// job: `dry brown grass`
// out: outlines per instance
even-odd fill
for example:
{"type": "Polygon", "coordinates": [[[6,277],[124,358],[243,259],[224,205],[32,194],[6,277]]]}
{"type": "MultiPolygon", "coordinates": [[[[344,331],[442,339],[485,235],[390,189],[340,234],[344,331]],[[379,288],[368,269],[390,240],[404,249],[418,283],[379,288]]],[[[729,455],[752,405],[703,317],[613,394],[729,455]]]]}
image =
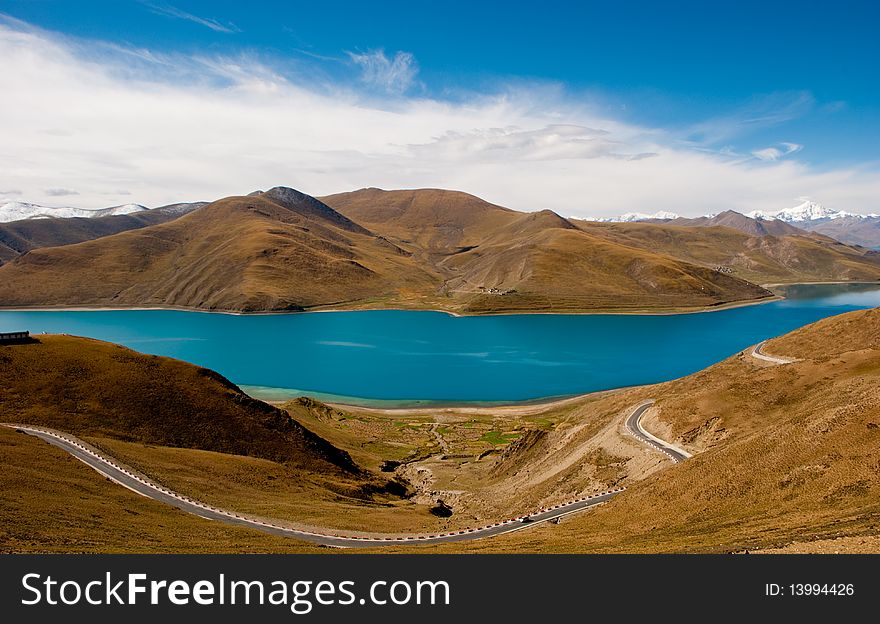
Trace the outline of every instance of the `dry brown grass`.
{"type": "Polygon", "coordinates": [[[880,256],[861,248],[849,246],[831,239],[814,235],[806,236],[780,235],[755,236],[730,227],[696,227],[643,223],[598,223],[577,221],[578,225],[585,231],[613,242],[671,256],[682,261],[708,267],[728,267],[733,275],[758,284],[788,282],[850,280],[880,280],[880,256]]]}
{"type": "Polygon", "coordinates": [[[267,519],[297,528],[326,530],[344,530],[349,532],[424,533],[464,527],[466,521],[462,518],[440,519],[429,512],[430,507],[402,497],[376,491],[367,496],[362,488],[328,487],[327,477],[304,472],[280,463],[257,458],[190,449],[173,448],[89,437],[88,442],[172,490],[209,504],[225,509],[267,519]]]}
{"type": "Polygon", "coordinates": [[[817,359],[830,358],[839,354],[869,349],[875,351],[880,349],[880,308],[876,308],[844,315],[827,318],[768,342],[766,349],[770,353],[783,353],[791,357],[817,359]]]}
{"type": "Polygon", "coordinates": [[[36,438],[0,426],[0,552],[7,553],[205,553],[228,552],[255,553],[315,553],[327,550],[296,540],[274,537],[254,530],[230,527],[217,522],[206,520],[136,494],[108,480],[67,453],[36,438]]]}

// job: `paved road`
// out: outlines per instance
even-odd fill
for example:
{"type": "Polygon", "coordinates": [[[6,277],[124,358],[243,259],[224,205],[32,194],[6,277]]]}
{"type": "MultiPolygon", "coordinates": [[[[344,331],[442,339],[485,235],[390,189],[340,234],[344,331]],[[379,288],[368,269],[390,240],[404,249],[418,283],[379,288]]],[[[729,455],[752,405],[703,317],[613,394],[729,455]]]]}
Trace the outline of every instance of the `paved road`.
{"type": "Polygon", "coordinates": [[[654,403],[653,399],[644,402],[635,407],[625,421],[625,426],[629,433],[642,442],[667,455],[674,463],[678,463],[690,457],[689,453],[680,448],[658,438],[654,436],[642,428],[640,422],[643,415],[654,403]]]}
{"type": "Polygon", "coordinates": [[[758,359],[776,364],[787,364],[795,362],[795,359],[776,356],[771,356],[763,353],[762,350],[767,341],[766,340],[759,343],[752,348],[751,353],[752,356],[758,359]]]}
{"type": "Polygon", "coordinates": [[[270,534],[292,538],[333,547],[373,547],[406,544],[444,543],[480,539],[526,529],[569,514],[587,509],[605,502],[626,488],[621,488],[585,497],[546,509],[539,510],[529,516],[516,518],[481,527],[464,529],[450,532],[424,535],[390,536],[383,535],[349,536],[328,532],[313,532],[285,527],[213,507],[174,492],[136,474],[127,467],[108,457],[102,455],[72,436],[37,427],[7,424],[7,426],[42,439],[64,450],[105,476],[131,490],[146,497],[165,503],[207,519],[220,521],[227,524],[257,529],[270,534]]]}

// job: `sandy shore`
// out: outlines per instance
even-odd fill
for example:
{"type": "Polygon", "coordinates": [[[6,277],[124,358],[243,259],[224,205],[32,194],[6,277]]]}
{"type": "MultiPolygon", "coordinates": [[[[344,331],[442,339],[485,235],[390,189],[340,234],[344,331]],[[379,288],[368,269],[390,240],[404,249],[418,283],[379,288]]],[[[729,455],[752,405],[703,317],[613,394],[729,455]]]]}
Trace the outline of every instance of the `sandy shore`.
{"type": "Polygon", "coordinates": [[[847,284],[868,284],[880,286],[880,281],[858,280],[840,280],[838,281],[823,281],[801,282],[789,282],[777,283],[761,284],[761,288],[767,288],[802,285],[824,285],[847,284]]]}
{"type": "Polygon", "coordinates": [[[327,402],[330,406],[350,412],[359,412],[390,416],[401,415],[429,415],[434,416],[440,414],[496,415],[507,416],[526,416],[540,414],[549,410],[620,392],[648,386],[628,386],[577,395],[561,399],[551,399],[541,402],[527,402],[490,406],[470,406],[465,405],[409,408],[383,408],[367,407],[334,402],[327,402]]]}

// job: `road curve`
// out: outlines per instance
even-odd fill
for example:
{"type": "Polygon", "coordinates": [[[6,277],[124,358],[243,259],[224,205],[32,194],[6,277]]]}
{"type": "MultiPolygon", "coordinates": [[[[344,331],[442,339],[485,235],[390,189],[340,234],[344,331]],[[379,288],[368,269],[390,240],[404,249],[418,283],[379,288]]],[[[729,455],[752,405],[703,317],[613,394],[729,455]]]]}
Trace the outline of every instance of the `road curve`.
{"type": "Polygon", "coordinates": [[[654,436],[642,428],[640,422],[643,415],[655,402],[652,398],[636,406],[625,421],[625,426],[628,432],[640,441],[667,455],[674,463],[678,463],[692,456],[690,453],[674,445],[654,436]]]}
{"type": "Polygon", "coordinates": [[[273,535],[296,538],[305,541],[332,547],[379,547],[395,545],[457,542],[485,538],[530,528],[542,523],[604,503],[626,488],[620,488],[584,497],[548,508],[539,510],[527,516],[522,516],[481,527],[424,535],[391,536],[383,535],[345,535],[328,532],[315,532],[286,527],[217,508],[181,495],[136,474],[127,467],[97,452],[75,437],[39,427],[2,423],[22,433],[35,436],[67,452],[113,481],[137,493],[207,519],[219,521],[226,524],[256,529],[273,535]]]}
{"type": "Polygon", "coordinates": [[[781,365],[793,363],[798,360],[777,356],[772,356],[762,353],[762,350],[768,340],[764,340],[753,347],[750,352],[753,358],[781,365]]]}

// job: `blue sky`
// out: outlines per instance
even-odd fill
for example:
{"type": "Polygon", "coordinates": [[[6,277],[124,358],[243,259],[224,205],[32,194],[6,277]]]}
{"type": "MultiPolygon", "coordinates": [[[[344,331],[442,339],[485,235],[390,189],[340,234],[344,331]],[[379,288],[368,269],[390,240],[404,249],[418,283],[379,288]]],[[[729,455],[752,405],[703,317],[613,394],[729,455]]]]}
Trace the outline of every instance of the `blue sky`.
{"type": "MultiPolygon", "coordinates": [[[[313,194],[349,190],[352,185],[455,186],[520,209],[549,208],[574,215],[662,209],[694,214],[724,208],[785,208],[804,196],[853,212],[875,212],[880,128],[880,46],[875,31],[880,11],[872,2],[605,2],[533,4],[453,2],[257,2],[0,0],[7,45],[0,52],[23,73],[12,80],[22,92],[88,103],[88,93],[71,84],[49,93],[37,74],[59,72],[64,65],[121,102],[176,91],[186,103],[170,116],[213,122],[210,137],[223,133],[223,119],[231,120],[228,141],[218,148],[227,168],[238,136],[239,180],[191,145],[205,140],[199,133],[179,132],[181,145],[153,145],[125,124],[141,120],[107,112],[130,141],[116,151],[131,156],[132,168],[122,171],[110,140],[103,155],[93,141],[86,147],[59,134],[100,137],[91,120],[39,102],[43,121],[56,119],[64,128],[37,128],[18,145],[34,164],[76,154],[92,163],[92,169],[24,171],[0,173],[0,200],[12,190],[32,201],[70,197],[70,203],[191,199],[193,194],[247,192],[250,184],[297,184],[313,194]],[[250,130],[244,118],[248,105],[282,129],[288,146],[273,142],[269,127],[250,130]],[[190,179],[150,164],[142,155],[149,148],[193,169],[190,179]],[[203,110],[190,98],[196,86],[208,97],[203,110]],[[209,182],[213,165],[225,183],[209,182]],[[306,127],[295,127],[294,117],[311,119],[306,127]],[[54,137],[39,145],[33,132],[54,137]],[[510,188],[527,171],[530,178],[510,188]]],[[[36,115],[5,123],[35,124],[36,115]]]]}

